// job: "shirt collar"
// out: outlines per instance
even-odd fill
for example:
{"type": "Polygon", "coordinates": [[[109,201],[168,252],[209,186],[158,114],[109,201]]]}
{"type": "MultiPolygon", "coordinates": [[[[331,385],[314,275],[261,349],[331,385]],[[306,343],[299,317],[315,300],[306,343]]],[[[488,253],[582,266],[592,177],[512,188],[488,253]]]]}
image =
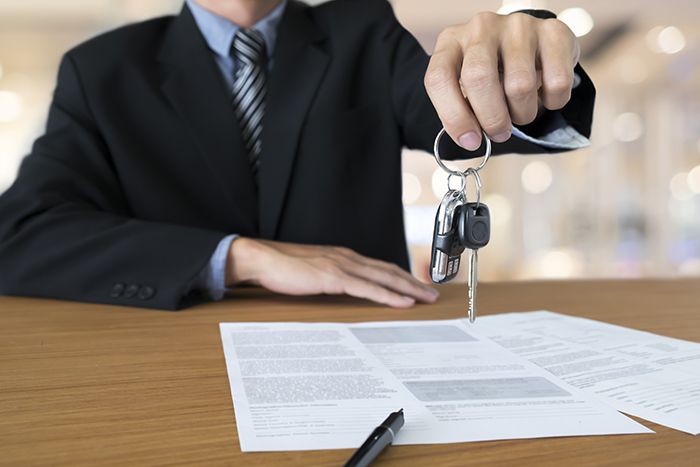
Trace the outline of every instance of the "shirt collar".
{"type": "MultiPolygon", "coordinates": [[[[229,58],[231,45],[234,37],[240,26],[202,7],[193,0],[186,0],[187,5],[193,16],[197,25],[210,49],[218,55],[229,58]]],[[[277,29],[288,0],[284,0],[267,15],[253,25],[252,29],[255,29],[263,35],[266,45],[268,58],[272,56],[277,35],[277,29]]]]}

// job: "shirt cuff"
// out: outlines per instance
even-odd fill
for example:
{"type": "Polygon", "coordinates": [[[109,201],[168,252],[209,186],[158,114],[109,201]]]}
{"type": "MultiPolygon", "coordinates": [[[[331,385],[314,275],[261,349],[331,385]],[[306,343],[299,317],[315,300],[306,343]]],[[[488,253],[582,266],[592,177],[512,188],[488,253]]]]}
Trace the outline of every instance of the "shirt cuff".
{"type": "Polygon", "coordinates": [[[200,273],[193,286],[193,288],[205,293],[212,300],[221,300],[227,289],[225,281],[227,259],[231,244],[239,235],[233,234],[225,237],[221,240],[204,269],[200,273]]]}
{"type": "Polygon", "coordinates": [[[557,112],[549,118],[550,123],[544,132],[534,136],[517,127],[513,126],[512,131],[513,136],[540,146],[553,149],[578,149],[590,146],[590,140],[581,134],[571,126],[566,123],[561,113],[557,112]]]}
{"type": "MultiPolygon", "coordinates": [[[[561,112],[557,111],[548,111],[548,117],[545,121],[545,125],[539,125],[538,131],[534,132],[532,128],[528,129],[523,129],[513,126],[512,130],[512,134],[522,140],[530,142],[546,148],[567,150],[584,148],[590,146],[590,140],[568,124],[561,112]]],[[[556,14],[550,11],[541,9],[523,9],[512,12],[515,13],[524,13],[537,18],[544,19],[548,19],[557,18],[556,14]]],[[[582,80],[581,76],[575,72],[574,77],[573,90],[581,84],[582,80]]]]}
{"type": "MultiPolygon", "coordinates": [[[[578,149],[590,146],[590,140],[569,124],[561,111],[547,111],[534,122],[520,127],[512,126],[512,135],[520,139],[546,148],[567,150],[578,149]]],[[[574,73],[573,91],[581,84],[582,80],[578,73],[574,73]]]]}

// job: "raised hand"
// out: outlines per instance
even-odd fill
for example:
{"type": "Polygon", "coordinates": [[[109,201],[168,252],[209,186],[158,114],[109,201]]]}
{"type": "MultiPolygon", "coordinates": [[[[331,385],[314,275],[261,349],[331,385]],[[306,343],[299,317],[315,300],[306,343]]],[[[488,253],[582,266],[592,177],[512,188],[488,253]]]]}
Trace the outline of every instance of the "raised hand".
{"type": "Polygon", "coordinates": [[[562,108],[570,98],[574,80],[573,70],[579,58],[580,50],[575,36],[565,24],[556,19],[539,19],[524,13],[506,15],[484,12],[475,15],[467,24],[449,27],[440,34],[425,77],[426,90],[448,134],[465,149],[476,150],[481,143],[482,129],[493,141],[504,142],[510,137],[512,124],[526,124],[534,121],[540,107],[553,110],[562,108]]]}

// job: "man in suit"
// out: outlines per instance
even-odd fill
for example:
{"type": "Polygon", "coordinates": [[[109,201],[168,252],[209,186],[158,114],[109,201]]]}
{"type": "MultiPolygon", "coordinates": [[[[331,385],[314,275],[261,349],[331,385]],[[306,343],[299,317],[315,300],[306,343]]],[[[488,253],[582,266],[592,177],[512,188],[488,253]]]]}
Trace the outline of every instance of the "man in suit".
{"type": "Polygon", "coordinates": [[[398,307],[437,300],[437,292],[410,276],[402,220],[400,154],[402,146],[431,150],[433,139],[443,124],[453,141],[445,140],[445,150],[451,157],[472,157],[481,144],[482,129],[496,142],[495,152],[543,152],[568,147],[550,139],[553,134],[573,135],[580,140],[589,135],[594,93],[593,86],[577,64],[579,49],[572,32],[547,12],[533,11],[503,16],[486,12],[441,33],[431,59],[397,20],[385,0],[337,0],[313,8],[294,0],[188,0],[179,16],[159,18],[118,29],[91,40],[64,54],[45,134],[36,141],[13,186],[0,199],[0,291],[6,293],[175,310],[208,299],[219,299],[227,288],[250,282],[286,294],[347,294],[398,307]],[[513,125],[522,131],[519,138],[511,137],[513,125]]]}

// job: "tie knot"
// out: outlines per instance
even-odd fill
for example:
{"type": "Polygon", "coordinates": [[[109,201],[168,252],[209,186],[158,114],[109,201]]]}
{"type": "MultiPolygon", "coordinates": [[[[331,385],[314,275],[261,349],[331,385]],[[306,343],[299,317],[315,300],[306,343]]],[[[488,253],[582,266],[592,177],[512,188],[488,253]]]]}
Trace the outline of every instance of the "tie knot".
{"type": "Polygon", "coordinates": [[[252,29],[240,29],[235,36],[232,45],[232,53],[245,64],[257,64],[262,62],[265,57],[265,43],[263,35],[259,31],[252,29]]]}

